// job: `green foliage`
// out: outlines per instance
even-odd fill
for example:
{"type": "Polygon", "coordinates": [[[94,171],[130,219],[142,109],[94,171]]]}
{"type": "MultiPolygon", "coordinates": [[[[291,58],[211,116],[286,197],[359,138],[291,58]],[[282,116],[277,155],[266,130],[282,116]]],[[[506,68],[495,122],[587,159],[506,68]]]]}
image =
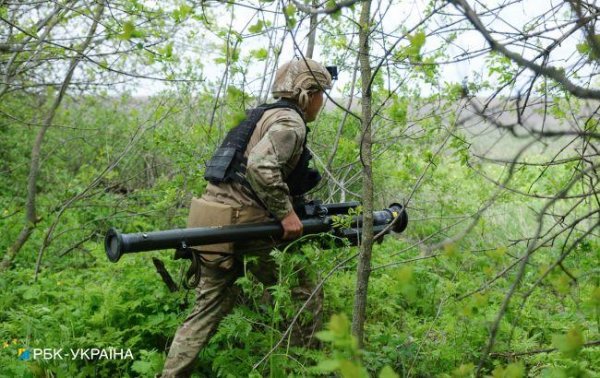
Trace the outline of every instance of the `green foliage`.
{"type": "MultiPolygon", "coordinates": [[[[243,294],[240,305],[224,319],[211,342],[202,350],[196,371],[202,376],[375,376],[384,377],[411,376],[472,377],[489,335],[489,329],[515,277],[514,263],[522,255],[544,203],[538,198],[519,196],[517,192],[551,196],[583,168],[576,162],[547,167],[518,166],[506,188],[465,237],[432,251],[416,245],[441,243],[462,231],[498,187],[490,181],[507,179],[507,168],[475,160],[472,134],[454,128],[459,119],[453,104],[479,89],[491,86],[484,80],[464,85],[441,80],[433,49],[428,28],[411,33],[389,60],[409,66],[406,79],[393,69],[374,78],[373,93],[378,113],[373,123],[375,142],[374,180],[378,207],[401,201],[410,194],[410,224],[406,233],[375,246],[370,285],[365,347],[359,351],[345,315],[352,312],[355,278],[353,260],[330,275],[325,285],[325,315],[332,319],[318,335],[324,344],[318,347],[296,346],[291,335],[256,371],[252,367],[275,345],[300,306],[291,293],[303,274],[316,281],[357,250],[339,246],[326,250],[312,243],[272,252],[279,269],[278,284],[267,288],[247,273],[235,283],[243,294]],[[418,91],[420,85],[434,86],[436,94],[428,97],[418,91]],[[406,80],[413,82],[390,91],[389,84],[406,80]],[[417,109],[434,109],[423,118],[417,109]]],[[[151,376],[161,370],[167,346],[191,307],[180,309],[185,293],[169,293],[157,278],[149,259],[161,253],[127,256],[117,265],[108,264],[101,247],[103,234],[110,225],[127,232],[183,227],[190,198],[204,192],[203,166],[228,129],[237,124],[255,98],[238,81],[252,61],[266,61],[271,51],[261,47],[246,53],[241,32],[217,26],[215,16],[180,2],[168,10],[152,9],[152,20],[139,19],[145,4],[129,0],[122,5],[131,15],[105,23],[107,38],[130,47],[148,63],[163,68],[186,60],[172,38],[165,38],[166,22],[179,24],[188,19],[210,21],[218,40],[203,61],[229,65],[231,77],[226,86],[211,77],[197,85],[174,83],[174,90],[150,99],[82,94],[66,100],[45,138],[37,201],[39,222],[12,270],[0,276],[0,341],[9,343],[0,352],[1,373],[10,376],[151,376]],[[131,347],[135,360],[95,361],[19,361],[16,356],[20,347],[131,347]],[[38,282],[33,282],[33,265],[52,222],[59,221],[44,255],[38,282]],[[77,195],[83,196],[56,219],[61,206],[77,195]]],[[[482,369],[485,376],[596,377],[600,360],[597,348],[584,343],[599,339],[600,287],[598,272],[600,245],[593,237],[580,243],[558,269],[554,265],[568,242],[583,235],[578,228],[532,255],[523,280],[501,324],[494,351],[482,369]],[[555,347],[559,351],[506,358],[503,353],[535,351],[555,347]],[[519,301],[534,284],[538,285],[525,302],[519,301]]],[[[4,252],[17,237],[22,223],[30,150],[39,125],[39,115],[48,109],[57,90],[45,89],[33,94],[21,93],[3,97],[0,118],[0,226],[3,232],[0,248],[4,252]]],[[[354,200],[351,193],[360,193],[360,122],[336,110],[327,110],[312,127],[308,142],[329,169],[345,189],[326,181],[315,195],[333,200],[354,200]],[[330,153],[339,131],[336,155],[330,153]]],[[[321,21],[328,32],[323,54],[350,72],[353,67],[347,51],[356,47],[348,26],[355,27],[355,9],[349,8],[321,21]]],[[[503,56],[493,55],[487,59],[488,75],[505,85],[513,80],[517,67],[503,56]]],[[[547,212],[564,225],[582,215],[582,208],[598,206],[592,201],[575,208],[577,197],[557,204],[547,212]]],[[[547,113],[561,122],[580,112],[580,104],[563,97],[554,100],[547,113]]],[[[251,22],[247,32],[260,35],[273,25],[263,20],[251,22]]],[[[289,28],[297,26],[297,9],[291,4],[284,9],[289,28]]],[[[100,69],[118,68],[112,59],[98,59],[100,69]]],[[[582,127],[595,133],[598,121],[590,117],[582,127]]],[[[350,227],[350,217],[338,217],[335,226],[350,227]]],[[[167,261],[170,272],[178,272],[185,264],[167,261]]],[[[64,49],[44,50],[54,58],[65,55],[64,49]]],[[[349,85],[340,90],[343,98],[351,96],[349,85]]],[[[300,315],[300,322],[311,322],[311,313],[300,315]]],[[[578,196],[584,189],[576,185],[569,194],[578,196]]],[[[13,42],[26,37],[16,32],[13,42]]],[[[545,156],[527,156],[529,162],[545,156]]]]}
{"type": "Polygon", "coordinates": [[[266,25],[266,23],[262,20],[258,20],[257,22],[249,27],[248,30],[251,33],[260,33],[266,25]]]}
{"type": "Polygon", "coordinates": [[[133,38],[142,38],[145,36],[144,32],[136,28],[136,26],[133,21],[126,21],[123,25],[122,33],[119,36],[119,38],[125,40],[129,40],[133,38]]]}
{"type": "MultiPolygon", "coordinates": [[[[65,351],[81,348],[105,348],[109,347],[131,349],[134,359],[97,360],[63,359],[19,361],[11,348],[0,349],[0,364],[9,371],[21,376],[27,370],[31,374],[87,377],[112,375],[113,372],[130,370],[139,374],[160,372],[164,356],[154,351],[147,351],[143,348],[161,349],[169,336],[164,331],[174,332],[179,322],[177,314],[180,298],[169,294],[166,287],[158,285],[157,279],[148,260],[135,258],[116,268],[102,259],[92,268],[85,269],[76,274],[66,271],[45,274],[36,282],[32,282],[29,271],[7,273],[0,282],[0,287],[5,291],[9,285],[22,284],[15,287],[11,297],[3,296],[1,303],[0,319],[7,325],[0,332],[2,340],[16,339],[16,344],[21,348],[61,348],[65,351]]],[[[93,255],[101,256],[102,252],[99,244],[93,255]]]]}
{"type": "MultiPolygon", "coordinates": [[[[333,352],[332,358],[322,360],[311,370],[316,373],[329,373],[338,372],[343,378],[365,378],[370,376],[361,361],[360,352],[356,338],[350,333],[350,322],[344,314],[338,315],[333,314],[328,324],[327,330],[319,332],[317,336],[320,340],[331,344],[333,352]]],[[[381,378],[392,378],[398,376],[389,366],[385,366],[378,375],[381,378]]]]}
{"type": "MultiPolygon", "coordinates": [[[[126,257],[117,265],[107,263],[101,247],[103,231],[113,225],[126,232],[182,227],[190,197],[203,192],[202,166],[224,134],[223,129],[209,127],[207,118],[189,114],[186,109],[210,115],[211,98],[188,96],[173,104],[160,97],[134,106],[131,98],[113,99],[83,98],[67,104],[57,117],[56,124],[76,124],[88,130],[87,143],[80,143],[79,130],[55,129],[48,133],[48,157],[43,164],[38,206],[44,217],[29,241],[32,251],[37,251],[52,220],[52,210],[84,189],[100,175],[100,188],[64,213],[44,258],[38,283],[31,282],[35,253],[20,254],[13,270],[0,277],[0,290],[8,294],[0,298],[1,341],[19,340],[20,344],[0,352],[0,364],[10,376],[44,374],[150,376],[161,370],[166,347],[189,310],[180,311],[183,293],[170,294],[154,273],[148,254],[126,257]],[[23,362],[15,358],[20,345],[28,347],[131,347],[135,360],[23,362]],[[102,173],[136,135],[136,147],[108,172],[102,173]]],[[[299,253],[275,251],[273,255],[280,269],[279,283],[267,289],[249,274],[237,281],[245,300],[223,321],[211,343],[201,352],[198,372],[204,376],[301,376],[337,374],[389,377],[410,375],[471,376],[488,336],[488,329],[513,278],[511,271],[483,290],[459,299],[495,278],[497,273],[511,264],[522,249],[504,243],[530,232],[534,215],[523,210],[529,206],[536,209],[540,204],[507,194],[481,219],[472,234],[434,254],[411,247],[413,240],[444,241],[443,233],[458,217],[472,215],[494,187],[464,164],[470,150],[468,136],[456,133],[443,157],[435,156],[435,143],[440,143],[439,119],[422,120],[423,139],[410,143],[392,144],[381,150],[374,167],[378,191],[391,193],[380,199],[382,207],[399,199],[398,191],[416,182],[430,163],[427,179],[415,194],[410,210],[411,224],[402,238],[389,237],[374,249],[365,348],[357,351],[349,330],[348,320],[336,315],[321,335],[324,345],[318,349],[295,346],[290,339],[256,370],[251,368],[277,341],[300,305],[291,296],[301,270],[315,279],[331,269],[341,260],[357,252],[347,247],[322,250],[318,244],[306,244],[299,253]]],[[[556,347],[561,351],[522,357],[517,362],[494,356],[483,369],[487,375],[511,377],[526,374],[553,376],[593,376],[600,359],[594,349],[581,346],[586,340],[598,340],[599,282],[595,274],[584,276],[575,284],[565,272],[553,270],[520,310],[511,308],[502,323],[496,347],[498,351],[524,351],[556,347]]],[[[3,251],[17,235],[21,219],[28,153],[35,128],[24,133],[5,118],[0,126],[2,148],[0,152],[9,179],[0,181],[1,226],[6,236],[0,242],[3,251]]],[[[351,313],[355,278],[351,264],[335,272],[325,284],[325,315],[351,313]]],[[[327,111],[313,129],[310,141],[320,156],[331,146],[318,143],[334,139],[342,114],[327,111]]],[[[358,122],[347,119],[332,167],[343,166],[356,160],[358,122]]],[[[574,274],[597,267],[599,244],[591,238],[577,248],[574,260],[564,261],[565,269],[574,274]]],[[[393,137],[409,122],[411,107],[420,104],[418,99],[397,95],[387,112],[399,129],[378,129],[393,137]]],[[[549,192],[569,179],[573,168],[558,167],[545,172],[532,188],[539,193],[549,192]]],[[[229,104],[225,127],[235,124],[249,95],[232,86],[225,91],[229,104]]],[[[561,253],[559,247],[550,247],[531,258],[530,281],[537,279],[561,253]]],[[[524,190],[542,173],[537,167],[519,169],[511,184],[524,190]]],[[[34,110],[19,105],[23,99],[13,98],[8,102],[20,117],[30,117],[34,110]]],[[[492,166],[480,167],[502,179],[503,171],[492,166]]],[[[170,272],[178,272],[182,264],[167,262],[170,272]]],[[[350,183],[347,189],[360,191],[360,183],[350,183]]],[[[347,226],[348,218],[339,218],[340,225],[347,226]]]]}
{"type": "Polygon", "coordinates": [[[336,215],[332,216],[332,224],[334,228],[339,229],[348,229],[357,226],[356,221],[354,222],[352,221],[359,218],[357,218],[362,212],[362,206],[358,206],[355,208],[350,208],[347,215],[336,215]]]}
{"type": "Polygon", "coordinates": [[[488,75],[491,76],[497,77],[500,85],[506,84],[512,81],[515,73],[517,69],[515,64],[508,58],[502,55],[493,53],[489,55],[488,62],[488,75]]]}
{"type": "MultiPolygon", "coordinates": [[[[581,43],[577,44],[577,51],[583,55],[587,56],[590,60],[596,60],[600,59],[600,56],[598,56],[598,52],[594,49],[590,47],[590,45],[589,41],[586,41],[581,43]]],[[[600,35],[594,35],[590,37],[594,42],[593,42],[596,46],[600,45],[600,35]]]]}
{"type": "Polygon", "coordinates": [[[574,357],[580,352],[582,347],[585,342],[582,332],[577,328],[571,328],[566,334],[562,335],[552,335],[552,341],[553,345],[562,353],[569,357],[574,357]]]}
{"type": "Polygon", "coordinates": [[[512,363],[505,367],[499,366],[492,371],[492,378],[521,378],[525,376],[525,369],[522,363],[512,363]]]}
{"type": "Polygon", "coordinates": [[[177,22],[175,23],[180,23],[190,16],[194,14],[194,8],[191,6],[187,4],[184,3],[179,5],[179,7],[175,9],[172,13],[171,17],[177,22]]]}
{"type": "Polygon", "coordinates": [[[257,59],[257,60],[262,61],[266,60],[268,56],[268,51],[264,48],[259,48],[261,49],[253,50],[252,52],[252,56],[257,59]]]}
{"type": "Polygon", "coordinates": [[[285,14],[288,26],[291,29],[295,27],[297,22],[296,15],[297,8],[291,3],[284,8],[284,14],[285,14]]]}

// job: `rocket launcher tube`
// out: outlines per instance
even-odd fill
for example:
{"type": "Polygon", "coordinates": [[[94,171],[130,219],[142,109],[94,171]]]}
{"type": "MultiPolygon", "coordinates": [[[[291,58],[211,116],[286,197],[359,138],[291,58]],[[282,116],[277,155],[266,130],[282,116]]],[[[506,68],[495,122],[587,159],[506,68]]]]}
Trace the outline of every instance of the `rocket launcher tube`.
{"type": "MultiPolygon", "coordinates": [[[[109,260],[116,263],[123,254],[157,250],[186,248],[194,246],[230,242],[266,239],[281,239],[283,232],[280,222],[275,221],[261,223],[230,225],[218,227],[208,227],[177,229],[161,231],[124,234],[115,228],[110,228],[105,237],[105,251],[109,260]]],[[[357,216],[352,219],[350,230],[335,230],[331,213],[339,215],[348,213],[348,209],[357,207],[358,203],[323,205],[316,203],[308,212],[307,218],[301,219],[303,226],[303,234],[316,234],[324,232],[330,232],[349,239],[351,235],[356,235],[362,225],[362,216],[357,216]],[[344,205],[347,210],[342,212],[344,205]],[[332,207],[330,213],[328,207],[332,207]]],[[[398,233],[404,231],[408,222],[408,217],[402,205],[395,203],[388,208],[373,213],[373,223],[376,230],[380,231],[394,221],[394,225],[390,230],[398,233]]]]}

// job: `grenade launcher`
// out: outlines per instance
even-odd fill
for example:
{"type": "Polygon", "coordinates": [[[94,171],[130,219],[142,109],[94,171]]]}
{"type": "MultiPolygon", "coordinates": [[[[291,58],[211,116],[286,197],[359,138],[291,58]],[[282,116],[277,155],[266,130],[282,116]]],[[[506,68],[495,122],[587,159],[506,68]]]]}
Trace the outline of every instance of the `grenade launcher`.
{"type": "MultiPolygon", "coordinates": [[[[271,221],[260,223],[232,225],[217,227],[209,227],[177,229],[161,231],[124,234],[114,228],[110,228],[105,237],[105,251],[109,260],[116,263],[123,254],[138,252],[168,249],[183,249],[194,246],[230,242],[266,239],[280,239],[284,233],[279,221],[271,221]]],[[[356,202],[339,203],[323,205],[318,201],[312,201],[296,207],[296,211],[303,225],[303,234],[329,233],[348,240],[355,246],[359,243],[363,219],[362,215],[355,215],[360,204],[356,202]]],[[[393,203],[387,208],[373,213],[374,234],[378,234],[384,231],[381,237],[391,231],[398,233],[404,231],[408,223],[408,216],[403,206],[397,203],[393,203]]]]}

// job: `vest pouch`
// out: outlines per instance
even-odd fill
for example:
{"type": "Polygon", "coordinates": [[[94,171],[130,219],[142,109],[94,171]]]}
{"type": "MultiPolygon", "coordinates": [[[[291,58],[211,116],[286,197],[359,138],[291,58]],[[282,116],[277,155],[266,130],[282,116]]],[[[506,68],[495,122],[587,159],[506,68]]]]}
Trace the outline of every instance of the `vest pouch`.
{"type": "Polygon", "coordinates": [[[207,162],[204,177],[207,181],[212,182],[224,182],[229,171],[236,156],[237,149],[233,147],[219,147],[216,151],[210,160],[207,162]]]}
{"type": "MultiPolygon", "coordinates": [[[[233,224],[239,210],[229,205],[212,202],[207,201],[201,198],[193,198],[191,204],[187,224],[187,228],[208,227],[218,227],[233,224]]],[[[190,246],[197,251],[206,251],[224,253],[233,253],[233,242],[224,243],[196,246],[190,246]]]]}

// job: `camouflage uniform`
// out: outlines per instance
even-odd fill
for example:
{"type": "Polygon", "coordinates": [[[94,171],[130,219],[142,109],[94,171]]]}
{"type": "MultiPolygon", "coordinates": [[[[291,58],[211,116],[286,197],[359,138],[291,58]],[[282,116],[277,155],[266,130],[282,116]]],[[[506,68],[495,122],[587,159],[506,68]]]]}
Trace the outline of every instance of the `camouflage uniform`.
{"type": "MultiPolygon", "coordinates": [[[[208,184],[202,198],[193,200],[187,227],[213,226],[229,224],[254,223],[269,220],[271,215],[280,220],[293,210],[288,188],[284,180],[294,168],[302,153],[306,130],[303,119],[295,110],[287,108],[268,109],[258,123],[250,139],[245,154],[248,160],[246,178],[259,200],[240,183],[208,184]]],[[[265,286],[273,286],[277,281],[277,272],[275,264],[269,255],[269,250],[274,244],[266,242],[226,243],[194,248],[200,251],[209,253],[201,253],[202,267],[200,284],[195,288],[197,300],[193,310],[175,334],[161,377],[186,377],[190,375],[197,355],[216,330],[220,321],[232,310],[240,290],[233,284],[243,273],[243,264],[240,252],[255,251],[256,258],[246,266],[265,286]]],[[[292,93],[281,93],[276,89],[289,87],[295,83],[286,82],[287,77],[303,77],[298,71],[299,64],[283,65],[278,72],[273,90],[274,97],[295,98],[292,93]],[[288,74],[281,77],[282,70],[288,74]]],[[[293,290],[293,296],[299,300],[308,298],[314,286],[303,273],[299,278],[300,286],[293,290]]],[[[313,329],[305,332],[309,337],[320,324],[321,300],[316,300],[309,306],[314,318],[313,329]]],[[[316,73],[323,71],[320,65],[311,61],[308,66],[316,73]]],[[[332,80],[326,76],[322,87],[326,87],[332,80]]]]}

